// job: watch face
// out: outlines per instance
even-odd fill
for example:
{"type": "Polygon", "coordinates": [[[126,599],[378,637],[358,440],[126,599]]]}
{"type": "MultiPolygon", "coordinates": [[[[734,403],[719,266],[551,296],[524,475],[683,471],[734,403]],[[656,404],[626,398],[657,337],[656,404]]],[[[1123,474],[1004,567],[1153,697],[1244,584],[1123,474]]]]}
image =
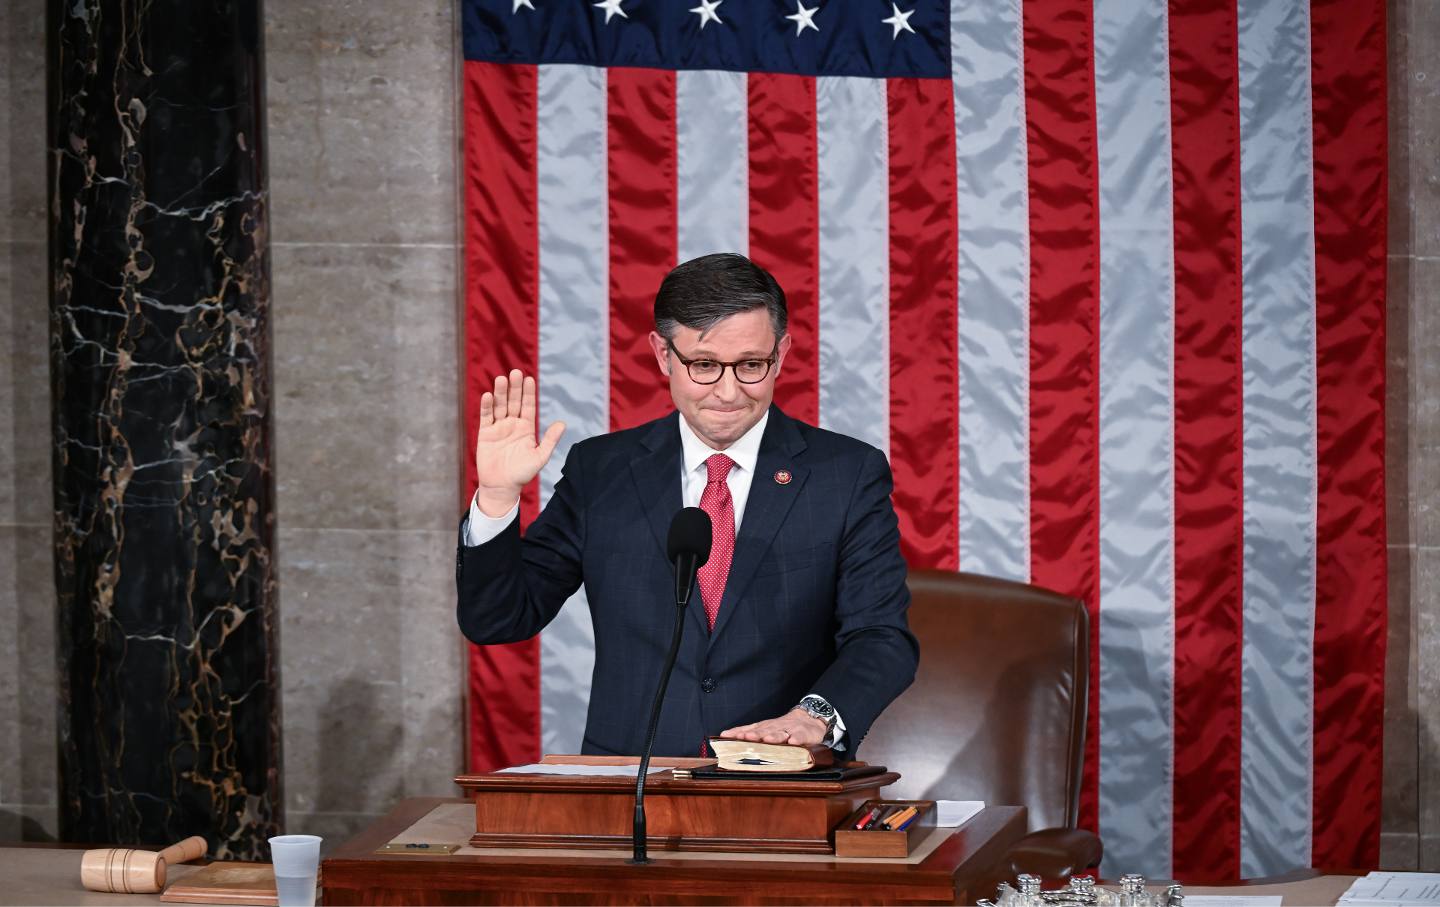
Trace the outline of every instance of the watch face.
{"type": "Polygon", "coordinates": [[[829,703],[817,698],[807,698],[802,701],[802,705],[806,710],[816,717],[828,720],[835,714],[835,710],[829,703]]]}

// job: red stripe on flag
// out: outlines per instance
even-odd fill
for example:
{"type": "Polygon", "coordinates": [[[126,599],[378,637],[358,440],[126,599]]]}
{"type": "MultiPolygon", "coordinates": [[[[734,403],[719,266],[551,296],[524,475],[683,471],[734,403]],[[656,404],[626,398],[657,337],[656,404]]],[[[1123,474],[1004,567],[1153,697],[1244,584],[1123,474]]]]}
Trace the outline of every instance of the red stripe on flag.
{"type": "Polygon", "coordinates": [[[893,79],[888,84],[890,263],[890,459],[895,482],[894,495],[905,557],[910,566],[958,569],[958,446],[957,229],[953,89],[947,80],[893,79]]]}
{"type": "Polygon", "coordinates": [[[613,68],[607,69],[610,321],[610,429],[629,428],[671,412],[673,407],[667,383],[659,373],[645,339],[653,329],[653,304],[662,279],[677,264],[677,160],[675,126],[676,77],[673,71],[613,68]]]}
{"type": "Polygon", "coordinates": [[[1174,198],[1175,319],[1174,358],[1175,490],[1175,611],[1172,872],[1179,878],[1239,878],[1240,869],[1241,652],[1243,620],[1243,420],[1241,342],[1242,305],[1237,34],[1236,8],[1204,0],[1171,0],[1169,20],[1174,198]]]}
{"type": "MultiPolygon", "coordinates": [[[[536,67],[465,62],[464,69],[465,312],[464,323],[465,488],[462,494],[466,507],[476,482],[472,452],[481,393],[493,386],[493,377],[515,367],[534,375],[537,365],[538,235],[536,217],[536,67]]],[[[467,766],[477,772],[536,760],[540,747],[539,646],[537,638],[519,643],[469,648],[467,766]]],[[[532,482],[521,495],[521,521],[527,524],[538,512],[538,483],[532,482]]]]}
{"type": "Polygon", "coordinates": [[[1384,410],[1387,157],[1385,5],[1377,0],[1316,0],[1311,9],[1315,195],[1318,473],[1314,684],[1314,773],[1312,865],[1372,868],[1377,865],[1380,830],[1387,590],[1384,466],[1385,420],[1384,410]]]}
{"type": "Polygon", "coordinates": [[[801,76],[753,73],[748,76],[749,185],[750,189],[749,224],[750,258],[772,273],[786,293],[788,313],[788,332],[795,338],[776,384],[776,402],[791,416],[812,423],[818,423],[818,190],[815,79],[801,76]]]}
{"type": "Polygon", "coordinates": [[[1088,0],[1029,0],[1022,6],[1029,176],[1030,248],[1044,251],[1030,255],[1031,581],[1083,600],[1090,610],[1091,646],[1088,723],[1080,815],[1082,827],[1096,828],[1099,726],[1098,457],[1098,380],[1099,250],[1092,5],[1088,0]]]}

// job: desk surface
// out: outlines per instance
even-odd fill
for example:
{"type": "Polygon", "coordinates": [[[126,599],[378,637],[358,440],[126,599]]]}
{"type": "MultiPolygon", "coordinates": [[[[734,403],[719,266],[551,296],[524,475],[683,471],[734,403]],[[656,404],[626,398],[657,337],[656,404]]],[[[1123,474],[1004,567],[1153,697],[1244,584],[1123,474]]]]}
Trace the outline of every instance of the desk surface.
{"type": "MultiPolygon", "coordinates": [[[[161,904],[160,894],[131,894],[95,892],[84,889],[80,882],[80,865],[84,850],[75,848],[25,847],[0,847],[0,877],[6,881],[0,888],[0,905],[127,905],[137,907],[161,904]]],[[[168,866],[167,881],[174,882],[201,868],[198,864],[168,866]]]]}
{"type": "MultiPolygon", "coordinates": [[[[79,883],[79,868],[82,851],[77,849],[37,847],[0,847],[0,876],[7,881],[0,889],[0,905],[40,904],[148,907],[161,904],[159,895],[111,894],[86,891],[79,883]]],[[[1282,895],[1284,907],[1311,907],[1334,904],[1354,879],[1353,875],[1311,875],[1297,873],[1274,881],[1258,880],[1242,886],[1186,886],[1186,894],[1249,895],[1282,895]]],[[[175,880],[197,870],[199,866],[179,865],[170,868],[170,879],[175,880]]]]}
{"type": "Polygon", "coordinates": [[[1187,896],[1213,895],[1230,896],[1281,896],[1283,907],[1321,907],[1325,905],[1335,905],[1357,876],[1353,875],[1320,874],[1309,871],[1302,871],[1269,880],[1262,879],[1236,885],[1185,885],[1184,890],[1187,896]]]}
{"type": "MultiPolygon", "coordinates": [[[[944,885],[935,883],[958,870],[980,836],[1005,826],[1007,818],[998,810],[978,825],[959,830],[924,860],[907,864],[890,861],[842,861],[797,855],[748,855],[738,860],[711,853],[659,854],[655,866],[631,867],[620,853],[592,851],[578,855],[532,850],[497,852],[470,850],[454,857],[377,856],[372,851],[413,829],[424,817],[442,815],[441,805],[465,804],[469,801],[431,798],[402,801],[391,814],[340,846],[326,863],[323,877],[356,886],[362,877],[379,882],[396,894],[416,884],[415,877],[434,879],[449,873],[455,885],[466,871],[480,870],[496,882],[497,890],[513,894],[502,902],[541,903],[584,895],[586,888],[561,878],[576,865],[619,904],[638,894],[653,904],[671,898],[684,902],[784,902],[783,894],[796,891],[798,903],[854,902],[856,886],[882,882],[894,886],[892,900],[935,901],[944,885]],[[764,896],[743,897],[745,890],[764,892],[764,896]],[[914,884],[906,891],[904,874],[909,873],[914,884]],[[638,890],[636,879],[645,879],[648,884],[638,890]],[[727,900],[724,892],[743,893],[727,900]]],[[[1233,886],[1187,885],[1187,894],[1281,895],[1285,907],[1333,906],[1355,877],[1301,872],[1287,876],[1233,886]]],[[[359,902],[353,890],[336,892],[331,904],[359,902]]],[[[447,898],[431,896],[429,902],[444,902],[447,898]]]]}

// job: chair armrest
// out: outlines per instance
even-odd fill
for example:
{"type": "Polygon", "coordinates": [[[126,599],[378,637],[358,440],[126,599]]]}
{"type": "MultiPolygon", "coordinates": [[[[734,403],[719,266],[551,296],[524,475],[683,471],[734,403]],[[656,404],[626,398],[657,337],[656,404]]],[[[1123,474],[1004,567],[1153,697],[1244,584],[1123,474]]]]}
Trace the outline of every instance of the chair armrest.
{"type": "Polygon", "coordinates": [[[1017,874],[1026,873],[1038,876],[1047,882],[1060,882],[1073,875],[1082,874],[1100,863],[1103,853],[1103,845],[1098,836],[1086,830],[1056,827],[1031,832],[1013,844],[1006,857],[1012,880],[1017,874]]]}

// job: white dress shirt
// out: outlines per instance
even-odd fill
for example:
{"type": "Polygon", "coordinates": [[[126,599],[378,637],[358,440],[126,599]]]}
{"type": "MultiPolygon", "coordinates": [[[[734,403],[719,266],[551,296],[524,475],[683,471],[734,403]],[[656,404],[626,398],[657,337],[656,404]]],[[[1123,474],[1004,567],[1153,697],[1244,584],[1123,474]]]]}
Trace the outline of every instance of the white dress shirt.
{"type": "Polygon", "coordinates": [[[704,443],[683,417],[679,418],[683,460],[682,473],[682,506],[698,507],[708,480],[707,459],[717,453],[722,453],[730,458],[735,464],[728,472],[726,481],[732,497],[736,533],[738,537],[755,470],[760,444],[769,416],[768,409],[758,423],[723,451],[717,451],[704,443]]]}
{"type": "MultiPolygon", "coordinates": [[[[760,446],[769,417],[768,409],[757,423],[724,451],[716,451],[702,441],[682,415],[677,418],[682,446],[682,506],[698,507],[708,479],[707,459],[718,452],[722,452],[735,463],[726,476],[733,503],[735,528],[738,537],[753,479],[760,446]]],[[[473,496],[465,528],[466,545],[471,547],[482,545],[498,536],[518,515],[519,500],[501,517],[489,517],[478,506],[473,496]]],[[[845,726],[837,711],[832,747],[840,752],[844,750],[843,738],[845,726]]]]}

